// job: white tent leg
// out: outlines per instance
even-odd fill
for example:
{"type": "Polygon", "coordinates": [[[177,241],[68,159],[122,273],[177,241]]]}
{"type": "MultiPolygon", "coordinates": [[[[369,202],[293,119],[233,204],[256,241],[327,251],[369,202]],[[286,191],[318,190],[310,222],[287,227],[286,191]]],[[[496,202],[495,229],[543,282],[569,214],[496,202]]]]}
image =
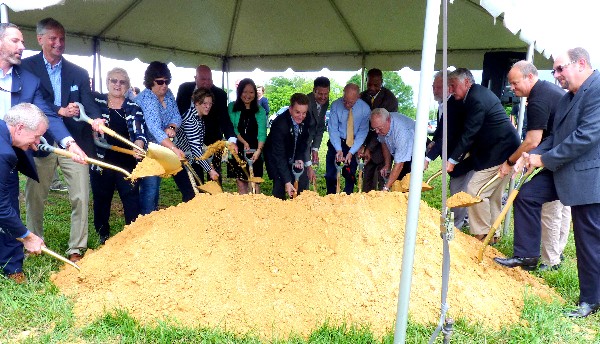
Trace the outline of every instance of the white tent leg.
{"type": "Polygon", "coordinates": [[[415,137],[412,154],[411,175],[408,202],[407,218],[406,222],[402,263],[394,338],[394,343],[405,343],[408,317],[408,310],[414,258],[416,236],[421,198],[421,187],[423,178],[424,158],[417,158],[425,155],[427,121],[429,116],[430,89],[432,80],[436,54],[436,48],[441,4],[441,0],[428,0],[426,11],[420,76],[419,93],[416,118],[415,137]]]}
{"type": "Polygon", "coordinates": [[[8,7],[6,4],[2,3],[1,5],[0,3],[0,11],[1,23],[9,23],[8,18],[8,7]]]}

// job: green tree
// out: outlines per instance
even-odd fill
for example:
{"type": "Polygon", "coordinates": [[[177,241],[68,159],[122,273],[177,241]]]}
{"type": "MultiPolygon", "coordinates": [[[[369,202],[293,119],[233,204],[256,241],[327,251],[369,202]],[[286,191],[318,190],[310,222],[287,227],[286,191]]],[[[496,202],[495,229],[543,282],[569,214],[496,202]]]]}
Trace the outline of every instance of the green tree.
{"type": "MultiPolygon", "coordinates": [[[[413,102],[413,91],[411,86],[405,83],[397,72],[391,71],[383,71],[383,86],[390,90],[398,99],[399,105],[399,112],[413,119],[416,117],[416,109],[413,102]]],[[[354,74],[347,83],[354,83],[360,86],[360,81],[361,79],[360,74],[354,74]]],[[[366,90],[366,79],[364,83],[366,90]]]]}
{"type": "MultiPolygon", "coordinates": [[[[267,98],[269,99],[269,105],[273,114],[283,107],[289,105],[289,100],[292,94],[299,92],[300,93],[309,94],[313,89],[313,80],[300,77],[289,78],[281,77],[273,77],[266,83],[265,88],[267,98]]],[[[330,95],[330,102],[341,97],[343,88],[333,80],[331,80],[330,95]]]]}

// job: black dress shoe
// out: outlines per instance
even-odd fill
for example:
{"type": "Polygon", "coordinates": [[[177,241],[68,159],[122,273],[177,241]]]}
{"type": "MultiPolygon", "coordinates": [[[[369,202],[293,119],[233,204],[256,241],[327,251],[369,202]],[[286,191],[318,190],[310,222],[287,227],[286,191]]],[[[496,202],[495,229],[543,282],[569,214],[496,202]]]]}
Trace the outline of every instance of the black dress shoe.
{"type": "Polygon", "coordinates": [[[517,256],[509,258],[500,258],[498,257],[494,258],[495,262],[503,266],[511,268],[517,267],[519,266],[528,271],[532,271],[536,269],[538,263],[539,257],[515,257],[517,256]]]}
{"type": "Polygon", "coordinates": [[[567,317],[571,317],[580,318],[586,317],[596,312],[600,309],[600,303],[591,304],[584,302],[580,302],[580,303],[577,309],[573,311],[565,313],[567,317]]]}

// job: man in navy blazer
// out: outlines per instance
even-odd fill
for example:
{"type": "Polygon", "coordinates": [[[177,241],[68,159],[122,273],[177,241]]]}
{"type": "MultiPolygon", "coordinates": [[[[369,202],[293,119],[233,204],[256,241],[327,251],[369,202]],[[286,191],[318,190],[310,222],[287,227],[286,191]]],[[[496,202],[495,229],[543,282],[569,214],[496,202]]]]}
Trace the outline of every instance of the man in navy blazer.
{"type": "MultiPolygon", "coordinates": [[[[553,75],[563,88],[569,90],[557,103],[552,133],[535,149],[528,154],[524,153],[515,166],[517,170],[523,167],[524,162],[528,168],[543,167],[553,172],[552,174],[539,174],[523,186],[514,204],[539,210],[543,203],[559,199],[565,206],[571,206],[580,292],[578,309],[566,314],[571,317],[586,317],[600,309],[600,187],[600,107],[600,73],[592,69],[588,52],[582,48],[574,48],[555,57],[553,65],[553,75]]],[[[520,230],[515,232],[514,247],[514,257],[507,259],[495,258],[496,261],[505,266],[530,266],[537,263],[539,256],[539,232],[533,227],[520,226],[520,230]]]]}
{"type": "Polygon", "coordinates": [[[293,186],[295,178],[292,171],[292,167],[297,171],[304,169],[307,155],[307,140],[309,133],[309,126],[305,125],[309,103],[309,98],[305,95],[300,93],[296,93],[291,96],[289,109],[277,117],[273,122],[268,136],[265,143],[264,151],[266,167],[270,178],[273,180],[273,188],[272,195],[281,199],[285,199],[286,194],[291,198],[295,193],[299,194],[304,190],[308,188],[308,181],[306,169],[299,178],[298,191],[293,186]]]}
{"type": "MultiPolygon", "coordinates": [[[[65,29],[59,22],[51,18],[46,18],[37,23],[37,39],[42,49],[40,53],[23,60],[22,67],[40,78],[40,89],[43,96],[54,112],[58,114],[73,137],[87,155],[95,155],[92,129],[88,123],[75,121],[72,117],[79,115],[79,108],[75,101],[83,104],[87,115],[99,122],[100,111],[93,98],[90,88],[88,73],[82,68],[71,63],[62,57],[65,47],[65,29]]],[[[44,204],[47,198],[56,167],[60,165],[66,181],[72,208],[70,236],[67,253],[72,261],[78,261],[87,247],[88,233],[88,214],[90,187],[89,182],[89,168],[85,165],[79,164],[68,158],[40,152],[34,159],[39,173],[39,183],[30,178],[26,182],[25,194],[27,213],[27,226],[39,236],[43,236],[43,226],[44,204]]],[[[50,144],[54,144],[50,137],[46,137],[50,144]]]]}
{"type": "Polygon", "coordinates": [[[27,103],[22,103],[9,109],[4,116],[4,120],[0,120],[0,266],[4,275],[18,283],[24,283],[26,279],[22,271],[24,258],[23,245],[28,252],[35,254],[41,253],[41,247],[45,246],[43,240],[27,229],[20,219],[19,210],[19,178],[17,172],[21,172],[31,178],[38,179],[31,155],[24,152],[39,143],[41,137],[48,127],[48,120],[42,111],[34,105],[27,103]]]}

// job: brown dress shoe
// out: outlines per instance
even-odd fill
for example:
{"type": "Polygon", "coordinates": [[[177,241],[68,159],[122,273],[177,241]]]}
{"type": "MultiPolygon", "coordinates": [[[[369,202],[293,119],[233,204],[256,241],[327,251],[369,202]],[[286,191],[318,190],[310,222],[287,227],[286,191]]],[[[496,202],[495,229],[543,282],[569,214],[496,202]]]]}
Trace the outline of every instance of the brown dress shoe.
{"type": "Polygon", "coordinates": [[[27,282],[27,279],[24,273],[22,272],[15,272],[17,273],[9,274],[8,273],[7,277],[15,282],[15,283],[19,284],[23,284],[27,282]]]}
{"type": "Polygon", "coordinates": [[[71,262],[75,263],[81,260],[83,256],[84,255],[82,255],[78,253],[71,253],[68,258],[71,262]]]}

